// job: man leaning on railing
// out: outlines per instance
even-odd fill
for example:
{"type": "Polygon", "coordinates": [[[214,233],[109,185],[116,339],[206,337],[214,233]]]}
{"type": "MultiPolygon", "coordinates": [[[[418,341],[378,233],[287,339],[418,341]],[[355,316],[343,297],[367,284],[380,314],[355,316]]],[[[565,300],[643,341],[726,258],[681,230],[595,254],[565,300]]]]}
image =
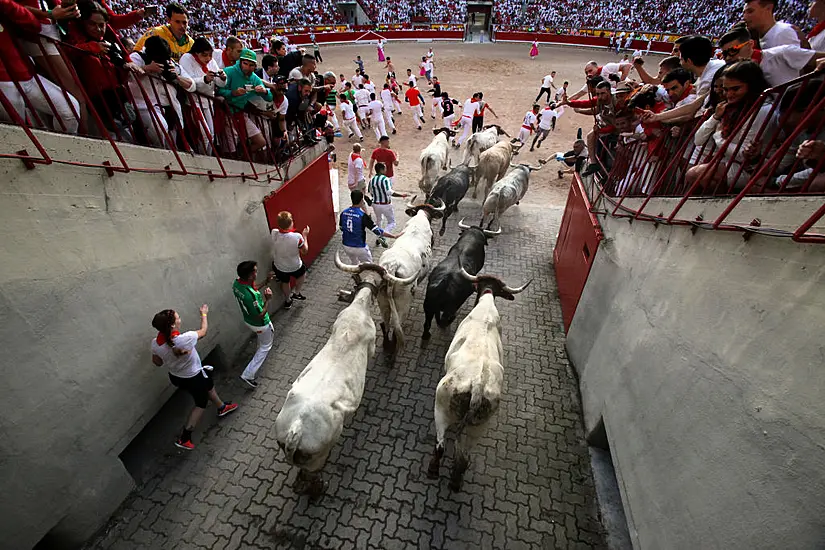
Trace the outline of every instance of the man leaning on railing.
{"type": "Polygon", "coordinates": [[[233,113],[240,113],[241,118],[235,118],[244,124],[245,132],[241,131],[241,136],[245,136],[249,143],[249,151],[253,153],[262,149],[266,146],[266,141],[261,131],[247,112],[243,112],[253,97],[261,97],[268,101],[273,101],[272,92],[266,88],[260,78],[254,73],[257,63],[256,55],[252,50],[243,49],[239,62],[232,66],[225,69],[226,79],[226,85],[217,89],[217,93],[225,98],[233,113]]]}

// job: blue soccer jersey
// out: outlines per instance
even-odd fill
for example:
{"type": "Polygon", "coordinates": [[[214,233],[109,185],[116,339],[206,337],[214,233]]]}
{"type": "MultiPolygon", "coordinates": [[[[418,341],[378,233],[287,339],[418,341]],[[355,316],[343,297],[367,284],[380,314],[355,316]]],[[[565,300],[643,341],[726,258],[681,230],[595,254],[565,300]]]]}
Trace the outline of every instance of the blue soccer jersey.
{"type": "Polygon", "coordinates": [[[371,217],[360,208],[353,206],[341,212],[340,217],[340,225],[343,235],[343,244],[346,246],[359,248],[367,246],[366,241],[366,230],[368,229],[379,236],[383,235],[383,231],[377,227],[371,217]]]}

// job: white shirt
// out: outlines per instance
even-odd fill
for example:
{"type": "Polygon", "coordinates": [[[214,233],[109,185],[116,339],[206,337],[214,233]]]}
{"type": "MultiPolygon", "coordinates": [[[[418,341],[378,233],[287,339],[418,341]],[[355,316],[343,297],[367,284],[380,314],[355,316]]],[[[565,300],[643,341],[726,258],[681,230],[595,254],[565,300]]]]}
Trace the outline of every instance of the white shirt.
{"type": "Polygon", "coordinates": [[[274,266],[280,271],[286,273],[291,273],[296,271],[303,266],[299,250],[304,244],[304,240],[301,234],[296,232],[281,232],[277,227],[271,231],[271,250],[274,266]]]}
{"type": "Polygon", "coordinates": [[[468,99],[463,103],[463,108],[462,117],[472,117],[477,113],[478,109],[478,103],[471,100],[473,99],[468,99]]]}
{"type": "MultiPolygon", "coordinates": [[[[555,109],[550,109],[549,107],[545,107],[540,113],[541,117],[539,121],[539,128],[545,130],[551,129],[553,119],[556,115],[555,109]]],[[[532,115],[532,112],[529,113],[532,115]]]]}
{"type": "Polygon", "coordinates": [[[360,181],[364,180],[364,161],[360,156],[354,159],[353,160],[353,155],[351,152],[348,162],[348,187],[354,187],[360,181]]]}
{"type": "Polygon", "coordinates": [[[778,20],[759,41],[760,46],[763,50],[783,45],[800,45],[800,40],[796,32],[790,24],[778,20]]]}
{"type": "Polygon", "coordinates": [[[532,111],[528,111],[525,115],[523,122],[523,127],[526,127],[532,129],[532,127],[537,121],[537,116],[532,111]]]}
{"type": "Polygon", "coordinates": [[[369,82],[365,82],[363,83],[366,90],[367,90],[371,93],[375,93],[375,85],[371,81],[369,82]]]}
{"type": "Polygon", "coordinates": [[[800,76],[800,70],[806,66],[814,56],[816,52],[812,50],[805,49],[795,45],[783,45],[763,50],[762,51],[762,58],[759,63],[767,81],[771,87],[777,86],[800,76]]]}
{"type": "Polygon", "coordinates": [[[383,112],[384,106],[381,101],[376,99],[372,101],[368,104],[368,108],[370,117],[373,121],[383,121],[383,112]]]}
{"type": "Polygon", "coordinates": [[[825,29],[813,37],[809,39],[810,46],[812,50],[820,52],[825,51],[825,29]]]}
{"type": "Polygon", "coordinates": [[[300,69],[301,68],[295,67],[297,68],[292,69],[289,74],[288,77],[289,80],[294,80],[299,81],[304,78],[304,76],[300,69]]]}
{"type": "Polygon", "coordinates": [[[620,74],[622,67],[631,64],[626,62],[618,63],[614,62],[604,64],[601,71],[600,76],[606,80],[607,80],[611,74],[620,74]]]}
{"type": "Polygon", "coordinates": [[[370,99],[370,92],[364,88],[362,88],[355,91],[355,96],[356,102],[359,107],[365,106],[369,103],[370,99]]]}
{"type": "Polygon", "coordinates": [[[632,57],[635,58],[640,57],[642,56],[642,52],[639,50],[637,49],[633,51],[632,57]]]}
{"type": "MultiPolygon", "coordinates": [[[[225,84],[225,79],[214,78],[209,84],[203,80],[206,75],[203,71],[199,62],[193,54],[187,53],[181,57],[179,64],[181,68],[182,75],[191,79],[195,82],[197,92],[210,96],[214,96],[214,89],[215,85],[221,86],[225,84]]],[[[221,69],[213,58],[207,65],[207,70],[214,72],[221,72],[221,69]]]]}
{"type": "Polygon", "coordinates": [[[392,92],[388,89],[383,89],[380,94],[381,100],[383,104],[384,109],[392,110],[394,106],[394,101],[392,96],[392,92]]]}
{"type": "Polygon", "coordinates": [[[223,61],[223,50],[215,48],[213,52],[212,58],[216,65],[221,69],[226,69],[225,65],[223,61]]]}
{"type": "Polygon", "coordinates": [[[700,77],[699,77],[694,85],[699,96],[710,92],[713,78],[717,71],[725,66],[725,62],[723,60],[715,59],[711,59],[705,67],[700,77]]]}
{"type": "Polygon", "coordinates": [[[413,76],[412,74],[408,76],[408,83],[412,84],[414,87],[417,83],[416,78],[414,74],[413,76]]]}
{"type": "Polygon", "coordinates": [[[354,108],[352,104],[348,102],[341,102],[340,107],[344,120],[351,120],[355,118],[354,108]]]}
{"type": "Polygon", "coordinates": [[[433,69],[433,65],[430,61],[426,61],[425,63],[424,61],[424,68],[425,72],[431,72],[433,69]]]}
{"type": "Polygon", "coordinates": [[[151,353],[162,358],[163,364],[171,375],[181,378],[190,378],[201,373],[202,369],[201,359],[195,347],[198,339],[197,331],[189,331],[172,338],[172,342],[179,351],[186,351],[190,352],[182,355],[176,355],[172,347],[167,344],[159,345],[154,337],[151,342],[151,353]]]}
{"type": "Polygon", "coordinates": [[[363,83],[363,77],[360,75],[354,75],[351,80],[351,83],[354,89],[357,90],[359,85],[363,83]]]}
{"type": "Polygon", "coordinates": [[[543,78],[542,87],[543,88],[550,88],[554,81],[552,75],[548,74],[543,78]]]}
{"type": "Polygon", "coordinates": [[[555,96],[556,102],[561,101],[562,98],[566,90],[564,88],[560,87],[556,90],[555,96]]]}
{"type": "Polygon", "coordinates": [[[289,102],[286,96],[284,95],[280,104],[281,105],[277,104],[277,99],[273,95],[273,100],[272,104],[275,112],[281,114],[285,116],[287,112],[288,108],[289,102]]]}

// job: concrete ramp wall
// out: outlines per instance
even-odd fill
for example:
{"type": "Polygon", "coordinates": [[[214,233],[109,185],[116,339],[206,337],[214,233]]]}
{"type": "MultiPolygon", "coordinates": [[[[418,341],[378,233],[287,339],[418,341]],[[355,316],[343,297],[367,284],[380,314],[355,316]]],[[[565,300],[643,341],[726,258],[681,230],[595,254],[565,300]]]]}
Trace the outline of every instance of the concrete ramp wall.
{"type": "MultiPolygon", "coordinates": [[[[825,349],[820,329],[825,323],[825,246],[799,245],[787,239],[754,236],[746,242],[741,234],[663,226],[609,218],[601,219],[605,233],[568,334],[567,349],[580,377],[587,432],[595,429],[603,417],[634,546],[643,549],[806,549],[822,547],[825,528],[825,400],[825,349]]],[[[757,218],[760,206],[756,200],[749,207],[757,218]]]]}
{"type": "MultiPolygon", "coordinates": [[[[198,347],[202,358],[216,348],[229,365],[248,335],[230,289],[238,262],[254,258],[269,269],[268,230],[261,199],[280,184],[236,179],[210,181],[204,177],[127,173],[108,177],[103,169],[53,165],[27,170],[19,160],[0,160],[0,227],[3,237],[0,247],[0,350],[0,394],[4,403],[0,426],[3,444],[0,475],[4,495],[0,512],[0,530],[5,548],[29,548],[54,528],[66,545],[83,541],[103,522],[128,493],[133,483],[117,456],[168,398],[172,389],[165,371],[150,362],[149,343],[154,333],[150,325],[153,314],[166,307],[179,311],[188,330],[200,326],[199,305],[210,304],[210,332],[198,347]]],[[[112,154],[107,143],[39,133],[43,145],[65,158],[98,163],[112,154]]],[[[165,152],[133,146],[120,146],[131,165],[163,166],[171,160],[165,152]]],[[[26,144],[18,129],[0,125],[0,141],[26,144]]],[[[318,148],[292,164],[291,176],[322,152],[318,148]]],[[[186,160],[220,172],[209,158],[186,160]]],[[[249,171],[249,165],[234,164],[231,172],[249,171]]]]}

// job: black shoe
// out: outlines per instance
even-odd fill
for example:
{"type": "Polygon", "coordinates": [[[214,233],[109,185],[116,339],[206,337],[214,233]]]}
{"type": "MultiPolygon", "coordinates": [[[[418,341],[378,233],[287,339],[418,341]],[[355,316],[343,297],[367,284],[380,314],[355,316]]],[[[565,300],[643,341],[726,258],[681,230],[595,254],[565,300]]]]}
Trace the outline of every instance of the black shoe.
{"type": "Polygon", "coordinates": [[[291,296],[290,301],[295,300],[303,301],[307,298],[300,293],[293,293],[291,296]]]}
{"type": "Polygon", "coordinates": [[[393,128],[392,133],[392,134],[396,134],[397,133],[395,128],[394,130],[393,128]]]}
{"type": "Polygon", "coordinates": [[[284,308],[285,310],[289,310],[292,308],[293,304],[293,301],[290,297],[290,299],[284,302],[284,308]]]}
{"type": "Polygon", "coordinates": [[[258,385],[256,381],[252,379],[250,379],[244,378],[241,374],[240,378],[243,382],[247,384],[250,388],[255,389],[259,386],[258,385]]]}

